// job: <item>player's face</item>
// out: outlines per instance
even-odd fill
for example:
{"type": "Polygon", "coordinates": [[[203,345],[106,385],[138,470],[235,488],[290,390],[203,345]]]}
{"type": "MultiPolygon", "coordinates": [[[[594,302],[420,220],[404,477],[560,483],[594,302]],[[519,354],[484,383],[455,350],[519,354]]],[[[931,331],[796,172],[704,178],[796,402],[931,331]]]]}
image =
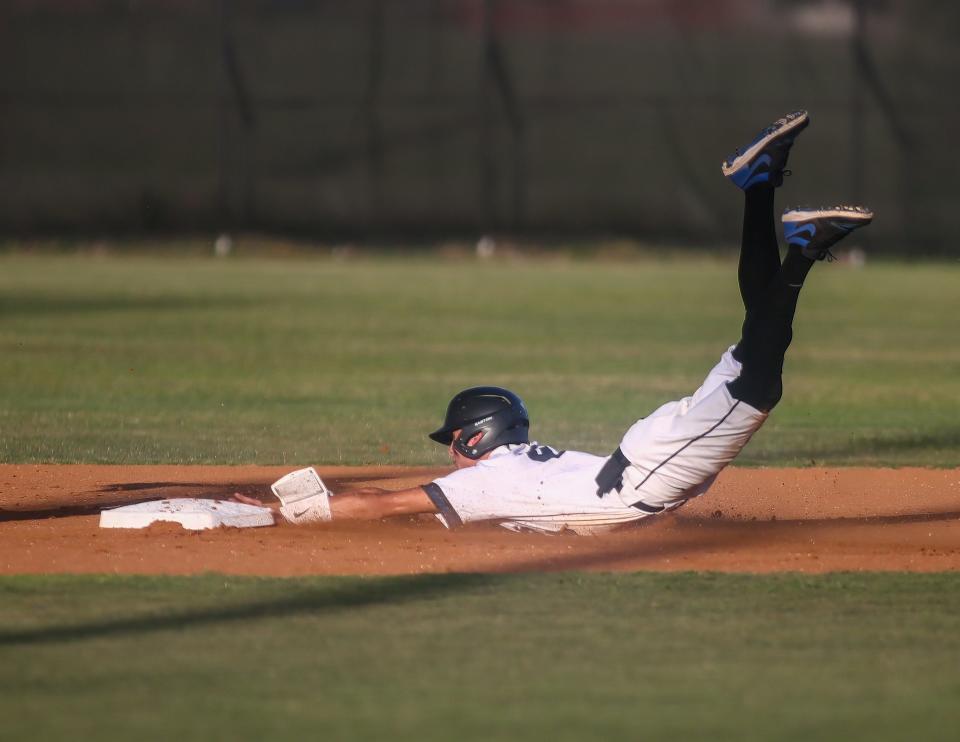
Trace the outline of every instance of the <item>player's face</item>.
{"type": "MultiPolygon", "coordinates": [[[[465,468],[476,465],[478,460],[471,459],[465,456],[454,447],[454,442],[458,440],[462,431],[458,429],[453,432],[451,444],[448,448],[449,454],[454,465],[458,469],[465,468]]],[[[482,437],[480,433],[475,436],[474,443],[482,437]]],[[[485,454],[482,458],[486,458],[489,454],[485,454]]]]}

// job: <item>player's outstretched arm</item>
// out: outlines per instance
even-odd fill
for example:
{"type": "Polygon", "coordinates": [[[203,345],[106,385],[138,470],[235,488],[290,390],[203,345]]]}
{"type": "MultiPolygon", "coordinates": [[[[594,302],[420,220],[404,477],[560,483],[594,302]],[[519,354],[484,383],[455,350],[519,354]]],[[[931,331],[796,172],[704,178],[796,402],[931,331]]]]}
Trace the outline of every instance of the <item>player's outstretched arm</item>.
{"type": "MultiPolygon", "coordinates": [[[[330,497],[329,501],[332,520],[378,520],[386,517],[438,512],[436,507],[421,486],[399,491],[393,491],[370,487],[330,497]]],[[[261,507],[265,505],[261,500],[235,492],[234,497],[236,501],[261,507]]],[[[266,506],[277,512],[280,507],[280,503],[272,503],[266,506]]]]}
{"type": "Polygon", "coordinates": [[[333,496],[330,501],[333,520],[347,519],[352,520],[376,520],[393,516],[427,513],[436,513],[437,509],[422,487],[417,487],[399,491],[356,491],[333,496]]]}

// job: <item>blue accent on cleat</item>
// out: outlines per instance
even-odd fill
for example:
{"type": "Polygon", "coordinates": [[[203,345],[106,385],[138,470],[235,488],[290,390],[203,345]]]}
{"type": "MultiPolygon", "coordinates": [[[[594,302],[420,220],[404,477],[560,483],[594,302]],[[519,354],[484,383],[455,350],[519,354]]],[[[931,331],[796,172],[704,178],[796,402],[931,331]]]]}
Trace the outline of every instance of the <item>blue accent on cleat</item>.
{"type": "Polygon", "coordinates": [[[784,233],[787,244],[803,247],[807,246],[811,238],[816,234],[816,225],[812,223],[784,223],[784,233]]]}
{"type": "Polygon", "coordinates": [[[729,176],[732,181],[739,187],[744,190],[754,185],[765,182],[769,182],[770,178],[769,166],[772,160],[769,155],[763,154],[747,167],[742,168],[729,176]]]}
{"type": "Polygon", "coordinates": [[[860,206],[841,205],[829,207],[802,207],[788,208],[783,214],[784,235],[788,245],[798,248],[805,257],[812,260],[822,260],[828,257],[833,259],[830,248],[853,230],[871,223],[874,213],[867,208],[860,206]]]}
{"type": "Polygon", "coordinates": [[[801,110],[792,113],[778,120],[758,134],[746,147],[739,149],[722,163],[722,173],[741,189],[746,190],[758,184],[768,183],[776,187],[782,185],[787,159],[791,148],[797,136],[809,123],[809,117],[806,111],[801,110]]]}

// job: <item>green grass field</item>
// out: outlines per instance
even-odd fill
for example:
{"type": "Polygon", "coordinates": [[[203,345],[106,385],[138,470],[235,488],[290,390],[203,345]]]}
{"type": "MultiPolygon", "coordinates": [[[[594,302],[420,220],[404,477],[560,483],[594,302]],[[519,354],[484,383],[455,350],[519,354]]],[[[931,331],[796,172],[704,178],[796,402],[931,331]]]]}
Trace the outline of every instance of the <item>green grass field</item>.
{"type": "MultiPolygon", "coordinates": [[[[0,577],[0,739],[523,739],[952,740],[960,720],[960,581],[956,575],[597,575],[593,574],[312,579],[33,577],[0,577]]],[[[470,384],[493,383],[516,387],[531,407],[537,439],[560,446],[607,452],[631,422],[664,401],[690,392],[738,332],[741,315],[733,262],[728,258],[620,261],[554,260],[477,263],[467,260],[206,259],[186,256],[109,257],[0,255],[0,462],[442,463],[445,455],[423,435],[439,422],[450,394],[470,384]]],[[[959,264],[875,264],[860,269],[818,265],[803,296],[787,370],[785,400],[737,463],[753,465],[960,465],[959,264]]]]}
{"type": "Polygon", "coordinates": [[[313,579],[26,577],[0,579],[0,723],[5,739],[192,740],[226,739],[481,740],[491,739],[610,740],[664,739],[713,740],[954,740],[960,719],[960,577],[953,575],[722,576],[685,574],[569,575],[528,576],[440,575],[403,578],[319,578],[313,579]]]}
{"type": "MultiPolygon", "coordinates": [[[[109,258],[7,255],[0,257],[0,460],[9,462],[222,463],[441,463],[445,454],[423,435],[440,421],[450,395],[480,382],[512,386],[527,400],[538,441],[603,453],[613,448],[628,425],[663,402],[692,392],[726,346],[737,339],[741,316],[733,259],[690,259],[607,262],[576,260],[492,262],[417,260],[246,259],[221,261],[185,256],[109,258]]],[[[786,370],[784,402],[737,462],[742,465],[959,465],[960,455],[960,346],[957,342],[960,264],[879,264],[856,270],[840,265],[817,266],[804,293],[786,370]]]]}

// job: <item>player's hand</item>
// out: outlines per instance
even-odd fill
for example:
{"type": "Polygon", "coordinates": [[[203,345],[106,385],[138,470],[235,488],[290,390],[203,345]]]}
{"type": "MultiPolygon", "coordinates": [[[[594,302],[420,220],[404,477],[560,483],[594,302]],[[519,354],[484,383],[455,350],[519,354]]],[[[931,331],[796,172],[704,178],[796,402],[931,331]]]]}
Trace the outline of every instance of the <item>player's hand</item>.
{"type": "Polygon", "coordinates": [[[275,512],[279,511],[280,503],[265,503],[260,500],[243,494],[236,491],[231,499],[233,501],[255,506],[268,508],[275,512]]]}

